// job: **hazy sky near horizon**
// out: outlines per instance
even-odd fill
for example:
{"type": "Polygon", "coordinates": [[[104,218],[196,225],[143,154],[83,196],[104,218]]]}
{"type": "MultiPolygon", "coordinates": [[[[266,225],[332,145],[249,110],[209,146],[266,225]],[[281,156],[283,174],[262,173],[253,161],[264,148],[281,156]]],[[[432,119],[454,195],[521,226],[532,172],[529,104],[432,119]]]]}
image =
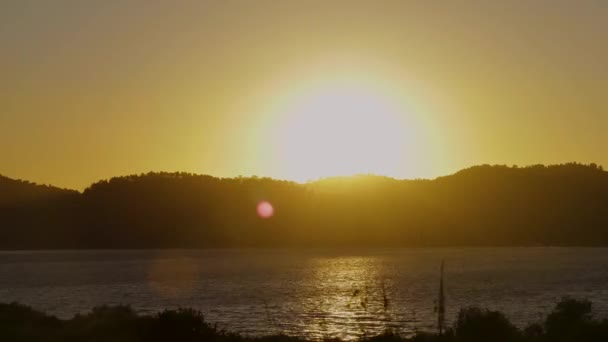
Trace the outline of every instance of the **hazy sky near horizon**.
{"type": "Polygon", "coordinates": [[[479,163],[528,164],[575,161],[608,164],[608,0],[494,1],[168,1],[134,0],[83,1],[5,0],[0,5],[0,175],[80,189],[101,178],[150,171],[186,171],[220,176],[257,175],[300,180],[344,173],[374,172],[399,178],[434,177],[479,163]]]}

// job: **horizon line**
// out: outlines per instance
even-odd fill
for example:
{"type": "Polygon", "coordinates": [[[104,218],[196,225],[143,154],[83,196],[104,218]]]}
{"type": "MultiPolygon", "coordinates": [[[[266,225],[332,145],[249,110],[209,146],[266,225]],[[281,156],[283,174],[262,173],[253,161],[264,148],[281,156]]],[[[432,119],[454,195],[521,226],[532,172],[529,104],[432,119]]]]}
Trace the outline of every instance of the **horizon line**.
{"type": "Polygon", "coordinates": [[[605,171],[601,164],[593,162],[587,163],[572,161],[568,162],[551,164],[541,164],[543,163],[521,165],[515,164],[493,164],[485,163],[472,165],[447,174],[434,177],[404,178],[400,178],[381,174],[369,173],[355,173],[347,175],[339,175],[323,177],[308,180],[303,182],[301,181],[283,178],[276,178],[268,176],[252,175],[244,176],[246,175],[229,176],[225,177],[209,174],[184,171],[151,171],[112,176],[108,178],[99,179],[90,183],[81,189],[57,186],[50,183],[40,183],[25,179],[9,177],[0,172],[0,178],[6,178],[39,186],[55,187],[64,190],[76,191],[81,194],[95,184],[117,178],[124,178],[134,176],[143,176],[153,174],[185,174],[193,176],[206,176],[219,179],[268,179],[276,181],[281,181],[304,185],[326,180],[339,179],[344,179],[360,177],[371,177],[384,178],[399,181],[432,181],[441,178],[451,176],[476,167],[504,167],[512,169],[523,169],[537,167],[549,167],[570,166],[574,165],[588,167],[595,167],[601,171],[605,171]]]}

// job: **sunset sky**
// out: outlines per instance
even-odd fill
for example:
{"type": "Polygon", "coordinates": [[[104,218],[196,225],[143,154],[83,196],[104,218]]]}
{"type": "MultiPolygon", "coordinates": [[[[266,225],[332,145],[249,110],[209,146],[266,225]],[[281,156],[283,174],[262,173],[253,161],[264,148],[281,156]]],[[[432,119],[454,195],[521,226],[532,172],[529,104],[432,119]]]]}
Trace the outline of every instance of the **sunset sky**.
{"type": "Polygon", "coordinates": [[[608,164],[608,1],[327,1],[170,1],[126,0],[120,1],[4,0],[0,4],[0,175],[80,189],[101,178],[151,171],[185,171],[219,176],[256,175],[303,181],[325,176],[371,172],[400,178],[437,177],[478,163],[531,165],[575,161],[608,164]]]}

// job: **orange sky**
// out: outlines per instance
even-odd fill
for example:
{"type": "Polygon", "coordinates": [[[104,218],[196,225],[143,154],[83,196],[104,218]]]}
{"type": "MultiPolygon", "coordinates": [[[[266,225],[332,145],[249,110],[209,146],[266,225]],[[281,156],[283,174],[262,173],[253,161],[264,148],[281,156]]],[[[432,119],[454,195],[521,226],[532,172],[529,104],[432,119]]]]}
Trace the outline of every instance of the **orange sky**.
{"type": "Polygon", "coordinates": [[[80,189],[98,179],[153,170],[177,170],[221,176],[258,175],[300,180],[339,173],[376,172],[400,178],[439,176],[479,163],[526,164],[574,161],[608,164],[608,43],[608,3],[603,1],[459,1],[431,4],[427,1],[101,1],[93,2],[8,0],[0,4],[0,175],[80,189]]]}

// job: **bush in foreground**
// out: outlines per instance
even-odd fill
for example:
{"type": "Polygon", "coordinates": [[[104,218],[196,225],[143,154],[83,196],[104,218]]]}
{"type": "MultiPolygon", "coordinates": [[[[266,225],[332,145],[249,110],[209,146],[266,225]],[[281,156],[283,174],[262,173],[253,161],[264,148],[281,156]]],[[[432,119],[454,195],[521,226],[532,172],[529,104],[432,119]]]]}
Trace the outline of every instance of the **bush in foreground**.
{"type": "MultiPolygon", "coordinates": [[[[61,341],[106,342],[156,342],[164,341],[197,342],[307,342],[304,339],[282,335],[258,337],[248,337],[222,330],[206,322],[201,312],[191,309],[166,310],[153,315],[139,315],[127,306],[108,306],[96,307],[89,313],[75,316],[68,320],[61,320],[16,303],[0,304],[0,341],[15,342],[61,341]]],[[[412,337],[406,338],[390,331],[377,336],[363,338],[361,342],[603,342],[608,341],[608,320],[599,320],[593,317],[589,301],[564,298],[547,317],[543,324],[535,323],[519,330],[501,312],[471,307],[461,309],[453,326],[442,335],[429,332],[421,332],[412,337]]],[[[326,341],[341,342],[337,338],[326,341]]]]}

